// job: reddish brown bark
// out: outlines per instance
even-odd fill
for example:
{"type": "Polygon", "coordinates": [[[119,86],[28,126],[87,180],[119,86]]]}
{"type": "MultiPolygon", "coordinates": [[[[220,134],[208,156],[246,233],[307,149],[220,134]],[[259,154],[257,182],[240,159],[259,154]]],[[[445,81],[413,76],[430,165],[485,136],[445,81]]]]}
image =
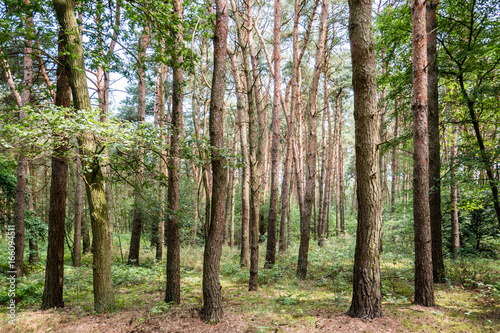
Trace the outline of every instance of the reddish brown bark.
{"type": "MultiPolygon", "coordinates": [[[[55,149],[52,158],[52,171],[50,191],[50,196],[47,259],[46,261],[45,282],[41,308],[46,309],[57,307],[64,307],[63,294],[64,266],[65,219],[66,215],[66,206],[67,184],[68,168],[67,159],[65,155],[68,149],[66,145],[63,144],[55,149]]],[[[68,108],[71,106],[71,91],[65,66],[66,57],[65,53],[67,48],[66,40],[63,36],[64,32],[61,30],[59,34],[59,62],[57,70],[56,105],[68,108]]]]}
{"type": "Polygon", "coordinates": [[[168,182],[168,190],[167,199],[168,203],[167,228],[167,264],[166,269],[167,273],[166,292],[165,301],[168,302],[180,303],[180,245],[179,222],[179,202],[180,198],[179,194],[180,174],[181,165],[180,152],[184,123],[182,108],[183,96],[182,92],[183,80],[183,70],[182,66],[183,60],[182,52],[183,34],[182,24],[183,14],[183,5],[181,0],[174,1],[174,14],[177,18],[178,22],[174,46],[175,54],[173,57],[173,83],[172,106],[172,133],[170,141],[170,156],[168,164],[169,173],[168,182]]]}
{"type": "Polygon", "coordinates": [[[415,305],[434,306],[434,295],[432,270],[431,231],[429,201],[429,168],[427,98],[427,43],[426,20],[426,9],[424,0],[412,0],[413,69],[413,140],[414,144],[413,163],[413,202],[415,257],[415,305]]]}
{"type": "Polygon", "coordinates": [[[225,157],[215,150],[224,148],[224,98],[226,82],[226,66],[228,23],[228,5],[226,0],[216,0],[216,17],[214,41],[214,67],[212,79],[212,89],[210,105],[210,119],[209,123],[210,139],[210,145],[215,149],[211,151],[213,178],[213,189],[212,194],[211,217],[205,246],[203,268],[203,321],[217,323],[223,318],[221,286],[219,280],[220,259],[222,250],[224,222],[225,198],[225,191],[227,184],[227,173],[225,169],[225,157]]]}

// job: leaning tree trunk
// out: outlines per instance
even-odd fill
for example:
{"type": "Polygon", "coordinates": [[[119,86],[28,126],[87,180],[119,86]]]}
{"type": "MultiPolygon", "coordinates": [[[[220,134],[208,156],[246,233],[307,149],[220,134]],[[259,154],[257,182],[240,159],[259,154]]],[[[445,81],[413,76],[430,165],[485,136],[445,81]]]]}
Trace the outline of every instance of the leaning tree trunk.
{"type": "Polygon", "coordinates": [[[166,292],[165,301],[168,302],[180,303],[180,245],[179,222],[179,191],[181,160],[180,157],[180,148],[184,124],[182,109],[183,95],[182,96],[183,74],[183,70],[182,66],[183,58],[181,50],[183,41],[183,32],[182,28],[183,8],[181,0],[174,1],[174,14],[177,18],[178,22],[174,45],[175,55],[173,58],[173,83],[172,106],[172,131],[170,145],[170,157],[168,163],[169,176],[168,179],[168,190],[167,199],[168,203],[167,232],[167,243],[166,292]]]}
{"type": "MultiPolygon", "coordinates": [[[[68,149],[65,138],[57,138],[63,141],[60,146],[55,149],[52,158],[52,171],[50,191],[50,200],[47,257],[46,264],[44,292],[43,292],[41,309],[47,309],[57,307],[64,307],[63,296],[64,262],[65,225],[68,167],[66,153],[68,149]]],[[[71,89],[69,85],[67,73],[66,69],[64,65],[68,46],[63,35],[64,31],[59,31],[59,62],[57,70],[56,106],[61,106],[67,108],[71,107],[71,89]]]]}
{"type": "Polygon", "coordinates": [[[434,282],[441,283],[445,281],[445,271],[443,258],[442,241],[442,229],[441,222],[442,218],[441,207],[441,196],[440,173],[441,169],[440,150],[439,114],[438,93],[438,77],[436,28],[437,30],[436,9],[439,0],[432,0],[427,2],[426,9],[426,18],[428,70],[428,120],[429,142],[429,187],[430,191],[429,196],[432,250],[433,276],[434,282]]]}
{"type": "MultiPolygon", "coordinates": [[[[97,313],[110,311],[114,309],[115,304],[111,278],[111,250],[108,213],[104,187],[104,178],[96,153],[101,149],[91,134],[85,132],[80,141],[83,156],[85,156],[85,175],[87,194],[90,209],[93,238],[93,248],[94,252],[93,267],[94,309],[97,313]]],[[[67,58],[65,64],[68,71],[69,82],[72,90],[74,107],[78,110],[90,110],[91,106],[84,69],[83,47],[75,16],[73,1],[69,0],[53,0],[55,12],[61,29],[66,32],[64,36],[66,45],[72,45],[72,56],[67,58]]]]}
{"type": "Polygon", "coordinates": [[[203,267],[203,320],[207,322],[219,323],[223,316],[222,297],[219,277],[220,259],[222,250],[224,226],[225,192],[227,180],[227,173],[225,169],[225,159],[219,149],[224,149],[224,100],[226,81],[226,66],[228,23],[228,5],[226,0],[216,0],[216,16],[214,40],[214,65],[213,70],[209,125],[211,152],[211,162],[213,174],[213,185],[210,223],[205,245],[203,267]]]}
{"type": "Polygon", "coordinates": [[[380,184],[379,156],[379,123],[377,109],[376,67],[375,51],[371,18],[371,1],[349,0],[349,30],[353,71],[355,135],[357,181],[358,220],[353,278],[353,296],[349,312],[350,316],[369,320],[382,315],[381,304],[381,290],[379,246],[382,221],[382,205],[380,184]]]}
{"type": "Polygon", "coordinates": [[[413,202],[415,257],[415,305],[434,306],[434,292],[433,287],[430,214],[429,199],[429,167],[428,134],[427,99],[427,44],[426,19],[426,9],[424,0],[412,0],[413,66],[413,138],[414,142],[413,167],[413,202]]]}

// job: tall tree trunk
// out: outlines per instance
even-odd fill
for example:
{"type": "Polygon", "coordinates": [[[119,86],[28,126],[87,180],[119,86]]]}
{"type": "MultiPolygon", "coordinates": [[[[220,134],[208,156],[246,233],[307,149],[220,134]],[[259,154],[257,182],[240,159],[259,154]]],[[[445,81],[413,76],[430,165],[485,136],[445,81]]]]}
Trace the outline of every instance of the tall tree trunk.
{"type": "MultiPolygon", "coordinates": [[[[398,175],[396,160],[397,147],[395,145],[392,149],[391,158],[391,176],[392,174],[391,181],[391,215],[393,215],[395,211],[396,195],[396,187],[397,183],[398,175]]],[[[396,96],[395,101],[395,114],[394,125],[393,140],[397,139],[398,131],[398,99],[396,96]]]]}
{"type": "Polygon", "coordinates": [[[181,0],[174,1],[174,14],[178,21],[175,37],[174,47],[175,53],[173,57],[173,83],[172,106],[172,133],[170,143],[170,157],[168,163],[169,174],[168,181],[168,205],[167,228],[167,243],[166,292],[165,301],[168,302],[180,303],[180,245],[179,222],[179,202],[180,198],[179,194],[180,172],[181,167],[180,148],[183,134],[184,122],[182,108],[183,96],[182,92],[183,80],[183,58],[182,54],[183,32],[182,26],[183,14],[183,5],[181,0]]]}
{"type": "MultiPolygon", "coordinates": [[[[131,234],[130,247],[128,260],[128,264],[136,266],[139,264],[140,246],[140,242],[144,217],[144,199],[142,196],[142,186],[144,169],[143,165],[144,159],[144,149],[140,148],[138,153],[139,165],[136,171],[136,182],[134,192],[134,209],[133,224],[131,234]]],[[[146,106],[146,84],[145,67],[146,49],[147,51],[150,35],[150,29],[147,25],[143,31],[139,40],[138,71],[138,76],[139,80],[138,85],[138,119],[137,124],[138,130],[140,130],[145,120],[146,106]]]]}
{"type": "MultiPolygon", "coordinates": [[[[160,140],[164,145],[165,139],[165,133],[166,129],[165,122],[165,79],[166,67],[162,63],[159,68],[157,83],[158,105],[157,104],[158,114],[158,123],[160,130],[160,140]]],[[[156,260],[160,261],[163,256],[163,251],[165,240],[164,233],[165,235],[165,211],[164,207],[165,191],[165,186],[161,183],[159,187],[160,205],[160,214],[156,234],[156,260]]],[[[166,150],[162,147],[161,152],[159,170],[160,176],[167,176],[166,157],[166,150]]]]}
{"type": "Polygon", "coordinates": [[[80,156],[77,155],[76,162],[76,190],[75,197],[74,230],[74,234],[73,257],[73,267],[81,267],[81,251],[82,223],[83,194],[83,180],[81,176],[82,171],[82,167],[81,163],[80,156]]]}
{"type": "MultiPolygon", "coordinates": [[[[111,278],[111,253],[108,212],[104,188],[104,180],[99,162],[95,154],[101,149],[89,133],[85,133],[81,139],[82,153],[86,158],[85,167],[85,175],[87,194],[90,208],[93,238],[93,249],[94,253],[93,268],[94,310],[99,313],[113,310],[115,304],[111,278]]],[[[65,64],[68,71],[69,82],[72,90],[74,107],[78,110],[90,110],[91,106],[84,69],[83,48],[75,16],[73,2],[69,0],[53,0],[56,15],[61,29],[67,33],[63,34],[66,45],[72,45],[72,56],[66,58],[65,64]]]]}
{"type": "Polygon", "coordinates": [[[312,79],[309,95],[309,100],[307,110],[308,127],[307,134],[306,157],[306,178],[304,202],[304,208],[301,212],[300,227],[300,241],[296,276],[300,279],[305,279],[307,274],[308,257],[310,234],[310,228],[312,207],[315,200],[316,170],[317,150],[317,97],[319,81],[324,64],[324,58],[326,38],[326,21],[328,14],[329,0],[323,0],[320,21],[317,51],[316,52],[315,66],[312,79]]]}
{"type": "Polygon", "coordinates": [[[219,323],[223,316],[221,286],[219,280],[219,272],[223,238],[225,199],[225,191],[227,184],[227,174],[225,168],[225,158],[216,150],[224,148],[224,100],[226,81],[226,65],[228,22],[228,5],[226,0],[216,0],[216,16],[214,40],[214,65],[213,69],[209,127],[210,135],[210,146],[216,148],[211,151],[211,162],[213,173],[213,182],[211,218],[205,245],[203,268],[203,320],[207,322],[219,323]]]}
{"type": "Polygon", "coordinates": [[[354,105],[357,182],[358,219],[353,279],[353,297],[348,315],[359,318],[370,319],[382,316],[381,303],[381,289],[379,247],[382,221],[382,209],[379,166],[378,164],[379,124],[377,108],[376,68],[375,51],[371,18],[372,10],[371,1],[349,0],[349,30],[353,71],[354,105]]]}
{"type": "Polygon", "coordinates": [[[343,167],[343,153],[342,134],[343,104],[341,98],[339,102],[339,106],[338,133],[338,152],[337,156],[338,162],[337,166],[338,170],[338,178],[339,200],[339,207],[340,231],[343,234],[345,234],[345,187],[343,167]]]}
{"type": "Polygon", "coordinates": [[[241,222],[240,243],[240,265],[243,267],[248,267],[250,262],[249,243],[250,196],[249,192],[250,176],[250,163],[248,151],[248,135],[247,131],[248,127],[248,111],[247,111],[243,84],[240,78],[240,73],[237,66],[237,60],[236,53],[230,54],[231,62],[231,68],[236,87],[237,106],[238,118],[238,125],[240,129],[240,148],[243,161],[241,176],[241,209],[240,218],[241,222]]]}
{"type": "Polygon", "coordinates": [[[459,228],[458,209],[457,205],[458,197],[458,187],[456,181],[456,159],[458,155],[458,126],[454,124],[452,138],[453,136],[453,142],[451,150],[451,155],[450,160],[451,164],[450,179],[451,177],[450,194],[451,217],[452,235],[452,252],[454,257],[456,257],[460,248],[460,239],[459,228]]]}
{"type": "Polygon", "coordinates": [[[272,133],[271,156],[271,191],[269,205],[268,227],[267,236],[266,267],[270,268],[274,265],[276,257],[276,235],[278,208],[279,184],[279,151],[280,129],[280,109],[281,101],[280,99],[281,85],[281,0],[275,0],[274,5],[274,28],[273,33],[274,37],[273,44],[274,74],[274,89],[272,119],[272,133]]]}
{"type": "MultiPolygon", "coordinates": [[[[26,156],[20,152],[18,159],[16,180],[17,178],[14,207],[14,214],[13,218],[15,227],[15,237],[14,241],[15,251],[15,267],[17,279],[24,275],[24,260],[25,238],[25,224],[24,217],[25,217],[27,177],[28,167],[28,162],[26,156]]],[[[22,92],[19,96],[16,89],[6,59],[4,65],[7,79],[16,99],[17,104],[19,108],[19,118],[21,121],[26,117],[26,113],[22,108],[30,103],[31,91],[33,80],[32,40],[25,40],[23,63],[23,69],[22,92]]],[[[27,29],[33,29],[33,18],[28,14],[27,21],[27,29]]]]}
{"type": "MultiPolygon", "coordinates": [[[[326,231],[329,231],[329,210],[330,204],[331,182],[333,175],[333,142],[333,138],[330,106],[329,97],[328,81],[329,80],[325,79],[324,84],[324,101],[325,107],[323,112],[325,112],[327,116],[328,136],[328,157],[326,163],[326,176],[323,205],[323,215],[321,218],[322,222],[320,231],[319,240],[320,246],[324,241],[324,235],[326,231]]],[[[328,69],[328,64],[326,69],[325,67],[325,78],[327,77],[328,69]]]]}
{"type": "Polygon", "coordinates": [[[441,283],[445,281],[445,271],[443,258],[442,241],[442,224],[441,202],[440,173],[441,169],[440,148],[439,113],[438,92],[437,40],[437,33],[436,8],[438,4],[438,0],[432,0],[426,2],[426,20],[427,42],[428,72],[428,120],[429,142],[429,187],[430,191],[429,195],[430,215],[432,250],[433,276],[434,282],[441,283]]]}
{"type": "MultiPolygon", "coordinates": [[[[67,145],[63,143],[54,150],[52,158],[52,167],[50,193],[50,200],[47,256],[45,275],[45,282],[41,308],[45,309],[57,307],[64,307],[63,296],[64,262],[65,227],[66,207],[67,185],[68,167],[67,158],[65,155],[68,150],[67,145]]],[[[58,50],[59,56],[59,63],[57,69],[56,106],[61,106],[67,108],[71,107],[71,90],[68,80],[67,71],[64,65],[68,46],[66,43],[67,40],[63,37],[64,31],[60,30],[59,35],[59,46],[58,50]]]]}
{"type": "Polygon", "coordinates": [[[412,24],[413,46],[413,102],[412,106],[413,114],[413,137],[414,143],[413,166],[413,195],[415,258],[415,305],[434,306],[433,275],[431,243],[431,233],[429,199],[429,166],[427,100],[427,43],[426,20],[426,9],[424,0],[412,0],[412,24]]]}

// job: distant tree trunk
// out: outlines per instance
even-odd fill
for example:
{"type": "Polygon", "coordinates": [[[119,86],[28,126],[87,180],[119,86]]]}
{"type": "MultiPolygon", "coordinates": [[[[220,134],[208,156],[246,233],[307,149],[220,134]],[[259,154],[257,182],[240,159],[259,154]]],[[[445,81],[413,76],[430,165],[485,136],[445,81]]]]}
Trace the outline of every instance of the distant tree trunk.
{"type": "Polygon", "coordinates": [[[339,202],[339,206],[340,230],[341,234],[345,234],[345,187],[343,167],[343,154],[342,133],[343,111],[343,104],[341,99],[339,103],[339,108],[338,131],[338,152],[337,156],[338,162],[337,166],[338,170],[339,202]]]}
{"type": "MultiPolygon", "coordinates": [[[[29,212],[35,213],[36,195],[36,173],[34,167],[28,167],[31,178],[33,180],[33,184],[31,186],[31,195],[28,200],[27,204],[29,212]]],[[[29,241],[29,260],[28,258],[30,264],[34,264],[39,262],[38,243],[36,238],[30,238],[29,241]]]]}
{"type": "MultiPolygon", "coordinates": [[[[386,121],[387,106],[386,95],[386,88],[384,87],[381,92],[380,98],[382,101],[382,106],[380,112],[380,141],[382,145],[387,139],[387,130],[385,125],[386,121]]],[[[387,195],[388,194],[386,190],[387,186],[386,181],[386,175],[387,167],[386,160],[385,151],[380,150],[379,162],[380,174],[381,187],[382,195],[382,200],[383,202],[387,195]]],[[[386,60],[385,49],[381,53],[382,63],[382,75],[386,74],[388,65],[386,60]]]]}
{"type": "Polygon", "coordinates": [[[240,218],[241,222],[240,243],[240,266],[244,267],[248,267],[250,262],[249,241],[250,197],[249,191],[250,175],[250,163],[248,151],[248,135],[247,131],[248,127],[248,113],[246,106],[243,83],[240,78],[240,72],[238,71],[236,53],[230,54],[231,64],[231,68],[236,87],[237,106],[238,118],[238,124],[240,131],[240,148],[243,161],[241,176],[241,209],[240,218]]]}
{"type": "Polygon", "coordinates": [[[440,149],[439,113],[438,94],[438,77],[436,28],[437,30],[436,9],[439,0],[432,0],[426,2],[426,16],[427,46],[428,68],[428,120],[429,142],[429,187],[430,191],[429,196],[432,250],[433,276],[434,282],[441,283],[445,281],[445,272],[442,247],[442,229],[441,222],[442,218],[441,207],[440,169],[441,171],[440,149]]]}
{"type": "MultiPolygon", "coordinates": [[[[165,122],[165,72],[165,65],[161,64],[159,68],[157,83],[158,105],[157,104],[158,114],[158,124],[161,132],[160,137],[160,142],[165,143],[165,133],[166,129],[165,122]]],[[[160,261],[163,256],[163,250],[165,242],[165,211],[164,207],[165,191],[165,186],[161,183],[159,188],[160,204],[160,214],[158,222],[157,230],[155,231],[156,235],[156,260],[160,261]]],[[[166,157],[166,150],[162,147],[161,152],[159,170],[160,176],[167,176],[166,157]]]]}
{"type": "Polygon", "coordinates": [[[348,315],[369,320],[382,316],[381,303],[381,289],[379,247],[382,219],[380,179],[378,160],[379,156],[379,124],[377,108],[376,68],[375,51],[371,19],[372,12],[371,1],[349,0],[349,30],[353,71],[354,105],[357,182],[358,219],[353,279],[353,297],[348,315]]]}
{"type": "Polygon", "coordinates": [[[456,257],[460,248],[460,237],[459,228],[458,209],[457,205],[458,197],[458,187],[456,183],[456,159],[458,155],[458,126],[454,124],[452,138],[453,136],[453,142],[451,150],[451,159],[450,157],[451,167],[450,176],[451,180],[450,197],[451,215],[452,237],[452,252],[454,257],[456,257]]]}
{"type": "MultiPolygon", "coordinates": [[[[320,220],[322,220],[319,238],[320,246],[324,241],[324,236],[325,230],[328,237],[329,231],[329,214],[331,186],[331,182],[333,175],[333,156],[334,152],[333,147],[333,138],[330,106],[329,97],[328,81],[326,78],[324,81],[324,102],[325,106],[324,111],[327,115],[328,137],[328,154],[326,169],[326,176],[323,205],[323,215],[320,220]]],[[[327,77],[328,69],[328,64],[326,69],[325,67],[325,78],[327,77]]]]}
{"type": "MultiPolygon", "coordinates": [[[[95,154],[100,148],[89,133],[84,133],[83,138],[80,140],[83,154],[87,159],[84,166],[86,170],[85,176],[87,193],[90,208],[93,236],[93,251],[94,255],[93,267],[94,310],[99,313],[113,310],[115,304],[111,278],[111,250],[108,213],[104,188],[104,180],[99,162],[95,154]]],[[[78,110],[90,110],[91,106],[84,69],[83,48],[75,16],[73,1],[69,0],[53,0],[56,15],[62,30],[66,32],[64,36],[66,45],[72,45],[72,57],[67,57],[65,63],[72,92],[74,107],[78,110]]]]}
{"type": "Polygon", "coordinates": [[[165,301],[168,302],[180,303],[180,245],[179,222],[179,202],[180,198],[179,194],[180,172],[181,167],[180,148],[183,134],[184,122],[182,108],[183,99],[182,88],[184,79],[183,76],[183,58],[182,54],[183,32],[182,26],[183,14],[183,5],[181,0],[174,1],[174,14],[177,18],[178,22],[175,37],[174,48],[176,54],[173,57],[173,73],[172,116],[172,133],[170,141],[170,156],[168,164],[169,173],[168,182],[168,205],[167,228],[167,270],[166,292],[165,301]]]}
{"type": "Polygon", "coordinates": [[[324,103],[321,126],[322,133],[321,146],[321,167],[318,182],[319,189],[318,190],[318,203],[317,234],[318,244],[321,248],[324,244],[324,212],[326,209],[324,211],[324,204],[326,189],[327,184],[326,183],[325,178],[328,178],[329,174],[326,174],[327,164],[328,164],[327,160],[326,141],[326,131],[325,127],[326,123],[326,118],[328,114],[329,109],[327,105],[328,103],[328,92],[327,77],[325,74],[324,87],[324,95],[325,93],[324,103]]]}
{"type": "MultiPolygon", "coordinates": [[[[52,158],[52,167],[50,193],[50,202],[49,217],[47,255],[45,275],[45,282],[41,308],[42,310],[56,307],[64,307],[63,296],[64,262],[65,226],[67,186],[68,166],[66,154],[68,148],[64,143],[54,150],[52,158]]],[[[61,106],[67,108],[71,107],[71,89],[69,85],[67,73],[66,69],[64,65],[68,46],[66,43],[67,39],[63,37],[64,31],[60,29],[59,36],[59,45],[58,52],[59,54],[57,71],[56,106],[61,106]]]]}
{"type": "Polygon", "coordinates": [[[80,156],[77,156],[76,161],[76,183],[75,204],[74,227],[74,234],[73,257],[73,267],[81,267],[81,248],[82,226],[82,219],[83,197],[83,180],[81,176],[82,171],[82,167],[81,163],[80,156]]]}
{"type": "Polygon", "coordinates": [[[431,233],[429,199],[429,165],[427,103],[427,44],[426,19],[426,9],[424,0],[412,0],[413,66],[413,129],[414,150],[413,159],[413,195],[415,258],[415,305],[434,306],[433,274],[431,243],[431,233]]]}
{"type": "MultiPolygon", "coordinates": [[[[91,253],[90,229],[88,223],[86,212],[87,212],[87,204],[83,197],[83,191],[82,193],[82,209],[83,207],[82,214],[82,254],[86,255],[91,253]]],[[[83,183],[83,177],[82,179],[82,185],[83,183]]]]}
{"type": "MultiPolygon", "coordinates": [[[[397,167],[396,160],[396,152],[397,154],[396,146],[392,147],[391,166],[391,172],[392,176],[391,181],[391,214],[393,215],[395,211],[396,195],[396,185],[398,177],[397,167]]],[[[395,114],[394,125],[393,140],[397,139],[398,131],[398,99],[396,96],[395,101],[395,114]]]]}
{"type": "Polygon", "coordinates": [[[310,236],[310,227],[312,206],[315,200],[316,170],[317,148],[317,119],[317,97],[319,81],[324,64],[324,58],[326,38],[326,21],[328,14],[329,0],[323,0],[320,21],[318,41],[316,54],[315,65],[309,95],[309,99],[307,111],[308,124],[306,154],[306,178],[304,202],[304,208],[301,212],[300,225],[300,241],[296,276],[300,279],[305,279],[307,274],[309,244],[310,236]]]}
{"type": "MultiPolygon", "coordinates": [[[[134,193],[134,209],[133,224],[131,234],[130,246],[128,264],[135,266],[139,265],[140,242],[144,217],[144,200],[142,196],[142,186],[144,169],[143,165],[144,159],[144,148],[139,148],[139,165],[136,171],[136,181],[134,193]]],[[[147,51],[150,35],[150,30],[148,26],[146,26],[143,31],[139,40],[138,71],[138,76],[139,80],[138,85],[138,120],[137,122],[138,130],[140,130],[145,120],[146,106],[146,84],[145,67],[146,49],[147,51]]]]}
{"type": "Polygon", "coordinates": [[[203,320],[207,322],[219,323],[223,316],[221,286],[219,280],[220,257],[221,257],[224,227],[225,191],[227,184],[227,174],[225,168],[225,158],[215,149],[222,149],[224,145],[224,100],[226,81],[226,66],[228,23],[228,5],[226,0],[215,0],[216,8],[216,16],[214,40],[214,65],[213,69],[209,127],[210,135],[210,146],[216,148],[211,151],[213,182],[211,218],[205,245],[203,268],[203,320]]]}
{"type": "MultiPolygon", "coordinates": [[[[25,238],[25,218],[26,194],[28,163],[26,157],[21,152],[18,157],[16,191],[14,205],[14,214],[13,219],[15,227],[15,238],[14,242],[15,250],[15,263],[16,277],[19,278],[24,275],[24,260],[25,238]]],[[[24,54],[23,61],[23,69],[22,92],[20,96],[17,92],[11,76],[7,61],[5,60],[4,70],[6,71],[6,75],[17,102],[19,109],[19,119],[22,121],[26,116],[25,112],[22,108],[30,103],[31,92],[31,88],[33,81],[32,44],[32,40],[24,40],[25,46],[23,50],[24,54]]],[[[33,27],[33,18],[28,14],[27,21],[28,30],[33,27]]]]}
{"type": "Polygon", "coordinates": [[[265,267],[270,268],[274,265],[276,257],[276,233],[278,209],[279,183],[279,152],[280,130],[280,109],[281,102],[280,98],[281,86],[281,0],[275,0],[274,5],[274,28],[273,33],[274,37],[273,44],[274,74],[274,93],[273,102],[272,125],[271,163],[271,191],[269,205],[269,209],[267,237],[267,249],[266,254],[265,267]]]}

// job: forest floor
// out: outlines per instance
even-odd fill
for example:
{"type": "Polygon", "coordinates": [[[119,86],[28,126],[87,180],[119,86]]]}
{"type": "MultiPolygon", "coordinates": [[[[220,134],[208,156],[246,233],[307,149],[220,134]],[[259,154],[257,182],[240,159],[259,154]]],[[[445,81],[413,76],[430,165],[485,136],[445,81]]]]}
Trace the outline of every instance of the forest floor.
{"type": "MultiPolygon", "coordinates": [[[[248,292],[248,269],[239,267],[239,250],[224,247],[220,274],[224,305],[224,318],[219,324],[209,325],[201,321],[202,294],[201,290],[203,247],[181,249],[181,305],[164,304],[165,261],[157,263],[152,260],[154,253],[145,247],[139,268],[122,265],[119,248],[113,266],[113,279],[117,306],[115,312],[97,315],[93,312],[91,256],[84,256],[82,268],[74,268],[69,265],[65,266],[65,309],[39,310],[44,281],[43,266],[31,267],[28,277],[18,282],[18,297],[22,298],[15,325],[9,324],[6,309],[7,295],[3,289],[0,298],[2,305],[0,316],[0,332],[214,332],[476,332],[500,332],[500,260],[478,258],[454,260],[446,260],[448,283],[435,285],[436,307],[428,308],[413,305],[413,263],[409,254],[396,254],[385,250],[382,255],[381,269],[383,298],[383,317],[369,322],[351,318],[345,314],[350,306],[354,236],[344,236],[328,242],[321,250],[311,240],[308,279],[303,282],[295,278],[296,248],[292,247],[287,255],[279,256],[273,269],[261,269],[259,273],[259,291],[248,292]]],[[[261,243],[261,251],[266,247],[261,243]]]]}

